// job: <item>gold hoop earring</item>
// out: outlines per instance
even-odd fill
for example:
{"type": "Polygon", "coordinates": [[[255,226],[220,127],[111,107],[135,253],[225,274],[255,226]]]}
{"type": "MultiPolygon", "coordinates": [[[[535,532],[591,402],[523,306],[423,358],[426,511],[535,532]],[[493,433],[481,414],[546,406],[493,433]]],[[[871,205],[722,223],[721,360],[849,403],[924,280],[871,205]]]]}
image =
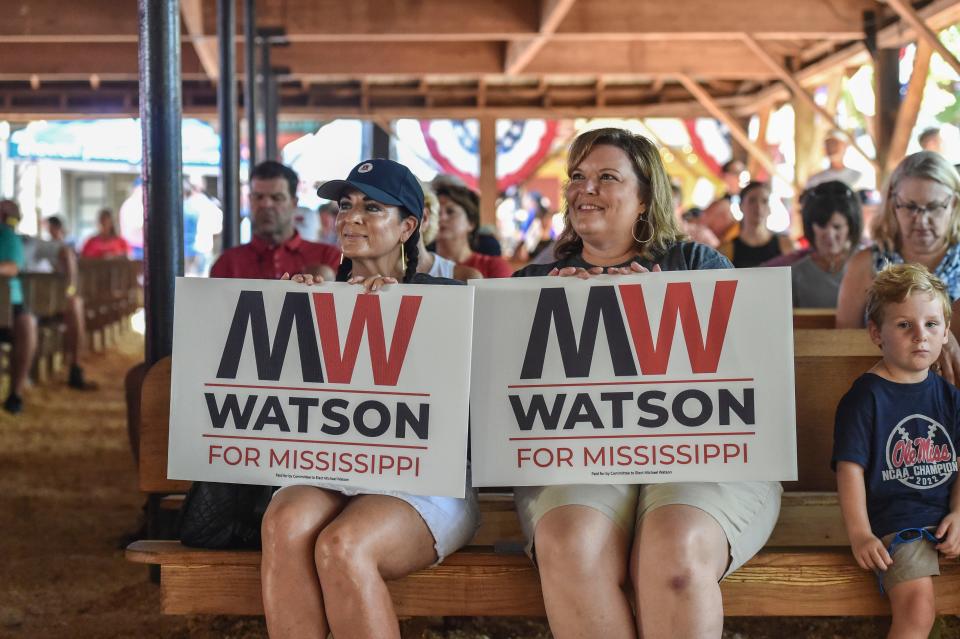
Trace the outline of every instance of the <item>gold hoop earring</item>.
{"type": "MultiPolygon", "coordinates": [[[[644,240],[638,239],[636,232],[636,222],[631,230],[631,234],[636,243],[642,246],[649,242],[653,239],[654,233],[652,226],[649,226],[650,230],[650,237],[644,240]]],[[[637,222],[642,222],[644,218],[641,216],[637,218],[637,222]]]]}
{"type": "Polygon", "coordinates": [[[402,269],[405,274],[407,267],[407,260],[405,254],[404,242],[402,240],[400,244],[401,252],[401,257],[402,269]]]}

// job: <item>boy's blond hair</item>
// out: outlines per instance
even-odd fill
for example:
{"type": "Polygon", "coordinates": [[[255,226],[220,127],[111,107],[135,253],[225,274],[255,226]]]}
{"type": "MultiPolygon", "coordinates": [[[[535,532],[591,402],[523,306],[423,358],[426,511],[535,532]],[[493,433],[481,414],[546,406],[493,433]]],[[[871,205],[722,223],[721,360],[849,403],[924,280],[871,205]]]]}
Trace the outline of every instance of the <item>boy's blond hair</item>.
{"type": "Polygon", "coordinates": [[[951,303],[945,286],[942,281],[920,264],[897,264],[888,266],[878,273],[867,295],[866,310],[867,319],[878,327],[882,325],[886,306],[904,302],[909,295],[918,292],[929,294],[939,299],[942,305],[945,323],[949,323],[951,318],[951,303]]]}

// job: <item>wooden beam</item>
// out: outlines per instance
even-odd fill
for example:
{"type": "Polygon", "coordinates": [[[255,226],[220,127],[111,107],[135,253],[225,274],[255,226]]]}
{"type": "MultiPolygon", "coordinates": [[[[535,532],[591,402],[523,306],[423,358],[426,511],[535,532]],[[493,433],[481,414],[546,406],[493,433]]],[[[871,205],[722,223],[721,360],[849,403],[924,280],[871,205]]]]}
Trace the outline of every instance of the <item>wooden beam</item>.
{"type": "MultiPolygon", "coordinates": [[[[805,103],[828,122],[835,123],[834,116],[816,102],[813,98],[793,75],[779,62],[770,55],[757,40],[745,32],[742,37],[744,42],[769,69],[774,72],[777,76],[789,89],[794,96],[805,103]]],[[[858,144],[854,135],[847,131],[833,124],[848,141],[851,146],[855,150],[878,169],[876,160],[868,155],[858,144]]]]}
{"type": "MultiPolygon", "coordinates": [[[[88,81],[91,74],[98,74],[102,81],[139,79],[138,45],[133,43],[49,43],[45,44],[11,43],[3,45],[0,60],[0,80],[24,80],[35,74],[45,81],[49,79],[88,81]]],[[[197,56],[190,46],[184,46],[181,57],[182,73],[185,79],[205,78],[197,56]]]]}
{"type": "MultiPolygon", "coordinates": [[[[181,15],[184,27],[192,39],[195,51],[207,76],[212,82],[216,82],[219,76],[219,56],[216,35],[209,36],[204,33],[204,25],[202,0],[180,0],[181,15]]],[[[215,2],[209,2],[207,4],[215,4],[215,2]]],[[[212,33],[216,33],[215,27],[212,33]]]]}
{"type": "Polygon", "coordinates": [[[496,170],[496,117],[488,115],[480,118],[479,125],[480,129],[479,154],[480,220],[482,225],[496,225],[496,201],[498,194],[496,170]]]}
{"type": "MultiPolygon", "coordinates": [[[[271,0],[257,3],[257,21],[259,25],[282,26],[289,42],[366,42],[409,41],[430,42],[499,41],[528,38],[538,35],[538,3],[534,0],[483,0],[482,4],[473,0],[418,0],[414,1],[354,0],[346,4],[343,0],[271,0]]],[[[209,33],[216,23],[214,7],[205,4],[204,21],[209,33]]]]}
{"type": "Polygon", "coordinates": [[[940,54],[943,59],[960,75],[960,60],[940,40],[938,36],[918,14],[911,4],[904,0],[886,0],[887,4],[899,15],[902,21],[907,23],[917,32],[918,40],[923,40],[933,50],[940,54]]]}
{"type": "Polygon", "coordinates": [[[642,74],[646,76],[669,75],[687,73],[701,78],[752,79],[768,80],[776,75],[753,54],[743,42],[735,40],[715,40],[698,42],[694,47],[688,42],[672,40],[657,41],[609,42],[599,40],[581,43],[576,46],[552,40],[544,45],[539,55],[525,69],[525,73],[538,74],[610,75],[617,74],[642,74]]]}
{"type": "Polygon", "coordinates": [[[391,75],[472,75],[497,74],[502,72],[502,47],[499,43],[485,42],[380,43],[375,47],[360,42],[319,44],[314,43],[293,42],[289,47],[278,48],[271,54],[276,65],[289,67],[293,75],[312,77],[316,79],[370,75],[382,76],[391,75]]]}
{"type": "Polygon", "coordinates": [[[4,18],[0,23],[0,42],[23,41],[34,37],[35,41],[60,42],[115,42],[119,36],[130,42],[136,42],[138,37],[138,8],[136,2],[105,2],[101,0],[72,0],[68,3],[58,0],[17,0],[4,4],[4,18]]]}
{"type": "Polygon", "coordinates": [[[638,2],[634,0],[580,0],[557,31],[558,36],[574,33],[637,34],[654,34],[658,36],[691,35],[708,38],[724,33],[731,34],[742,31],[747,27],[763,39],[791,39],[798,38],[847,40],[863,38],[862,12],[875,6],[871,0],[801,0],[797,2],[753,0],[717,3],[700,0],[685,0],[678,2],[638,2]]]}
{"type": "Polygon", "coordinates": [[[720,106],[707,91],[702,88],[694,79],[685,74],[677,74],[676,78],[713,117],[721,121],[728,129],[740,145],[767,170],[770,175],[779,177],[790,185],[790,181],[781,176],[767,151],[750,139],[748,134],[740,125],[735,118],[720,106]]]}
{"type": "Polygon", "coordinates": [[[928,75],[933,50],[926,40],[919,40],[917,44],[912,73],[907,86],[907,92],[902,100],[896,117],[896,121],[889,148],[885,169],[886,175],[891,174],[898,162],[905,156],[912,132],[915,127],[928,75]]]}
{"type": "Polygon", "coordinates": [[[536,37],[528,41],[513,41],[508,43],[504,68],[505,75],[516,75],[522,72],[537,55],[565,17],[576,0],[541,0],[541,7],[539,32],[536,37]]]}

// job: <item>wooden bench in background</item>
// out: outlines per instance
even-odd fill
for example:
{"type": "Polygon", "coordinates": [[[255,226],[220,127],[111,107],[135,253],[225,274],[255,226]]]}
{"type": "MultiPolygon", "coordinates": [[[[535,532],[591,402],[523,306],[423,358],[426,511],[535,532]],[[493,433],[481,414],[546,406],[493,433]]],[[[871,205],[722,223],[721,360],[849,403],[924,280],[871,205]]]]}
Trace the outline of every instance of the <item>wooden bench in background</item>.
{"type": "Polygon", "coordinates": [[[87,259],[81,258],[78,263],[78,292],[84,300],[87,330],[92,348],[102,350],[121,331],[127,326],[126,320],[143,304],[143,292],[140,280],[143,272],[143,262],[138,260],[116,259],[87,259]]]}
{"type": "MultiPolygon", "coordinates": [[[[784,616],[885,615],[889,610],[887,601],[878,593],[875,577],[857,567],[850,553],[836,498],[834,477],[830,469],[834,408],[853,380],[875,363],[878,353],[863,331],[796,330],[795,339],[799,481],[787,483],[779,522],[765,549],[722,583],[725,615],[734,616],[784,616]]],[[[399,616],[542,616],[544,611],[536,568],[522,553],[497,553],[493,546],[516,546],[521,534],[510,495],[482,495],[482,525],[471,544],[442,563],[388,584],[399,616]]],[[[125,552],[130,561],[161,566],[162,611],[169,614],[262,614],[258,551],[209,551],[186,548],[171,539],[134,542],[125,552]]],[[[190,483],[165,479],[169,404],[170,360],[165,359],[150,369],[143,384],[140,477],[141,491],[157,493],[183,493],[190,483]]],[[[938,610],[942,613],[960,613],[960,564],[946,562],[936,583],[938,610]]]]}
{"type": "Polygon", "coordinates": [[[59,370],[61,357],[64,347],[63,313],[65,309],[67,281],[64,275],[57,273],[24,272],[19,275],[23,290],[26,307],[36,316],[38,327],[38,342],[32,377],[39,383],[45,382],[51,374],[59,370]]]}

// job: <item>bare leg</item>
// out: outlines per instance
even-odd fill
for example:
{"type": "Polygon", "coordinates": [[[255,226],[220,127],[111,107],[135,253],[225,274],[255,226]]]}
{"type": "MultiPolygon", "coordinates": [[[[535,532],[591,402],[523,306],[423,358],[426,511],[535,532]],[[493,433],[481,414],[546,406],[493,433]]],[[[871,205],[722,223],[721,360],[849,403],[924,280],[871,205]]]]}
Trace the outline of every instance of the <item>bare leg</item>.
{"type": "Polygon", "coordinates": [[[367,638],[400,639],[399,624],[385,580],[398,578],[434,563],[437,559],[432,533],[414,507],[399,499],[383,495],[362,495],[352,499],[339,517],[324,529],[317,540],[315,558],[330,627],[336,639],[367,638]]]}
{"type": "Polygon", "coordinates": [[[29,313],[21,313],[15,320],[15,329],[13,349],[14,368],[13,375],[13,391],[21,395],[25,387],[30,369],[37,350],[38,332],[36,317],[29,313]]]}
{"type": "Polygon", "coordinates": [[[633,582],[636,590],[639,625],[643,639],[721,638],[723,624],[723,610],[719,581],[728,566],[729,550],[725,534],[717,522],[705,512],[690,506],[673,505],[661,507],[647,513],[639,522],[630,563],[633,582]]]}
{"type": "Polygon", "coordinates": [[[924,577],[903,582],[891,587],[888,592],[892,610],[892,623],[887,639],[927,639],[934,624],[936,615],[933,582],[931,577],[924,577]]]}
{"type": "Polygon", "coordinates": [[[64,320],[66,328],[65,335],[65,345],[67,364],[70,366],[79,364],[81,350],[83,346],[83,337],[85,333],[85,322],[83,300],[77,296],[69,296],[67,300],[66,308],[64,314],[64,320]]]}
{"type": "Polygon", "coordinates": [[[629,540],[627,534],[610,519],[597,510],[585,506],[569,505],[553,509],[541,518],[535,530],[534,543],[549,624],[556,639],[574,639],[598,637],[605,639],[632,639],[636,637],[633,617],[629,602],[622,589],[625,582],[629,540]]]}
{"type": "Polygon", "coordinates": [[[347,498],[338,493],[307,486],[295,486],[280,491],[273,498],[265,514],[262,526],[263,551],[261,569],[262,594],[269,635],[273,639],[295,638],[312,639],[327,639],[328,627],[323,608],[323,600],[313,558],[315,543],[319,534],[343,509],[347,498]]]}

